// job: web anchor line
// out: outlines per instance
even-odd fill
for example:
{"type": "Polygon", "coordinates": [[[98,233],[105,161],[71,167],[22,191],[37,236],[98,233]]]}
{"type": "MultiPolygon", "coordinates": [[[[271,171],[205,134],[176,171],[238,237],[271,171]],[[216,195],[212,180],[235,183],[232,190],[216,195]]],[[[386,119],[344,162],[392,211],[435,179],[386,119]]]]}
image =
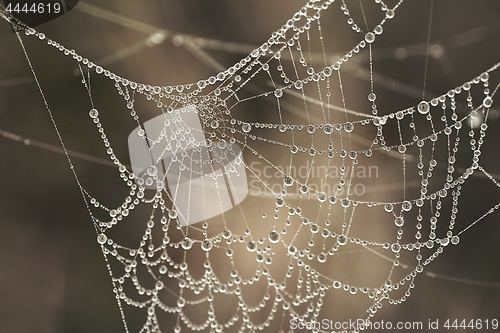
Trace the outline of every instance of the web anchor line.
{"type": "MultiPolygon", "coordinates": [[[[316,321],[329,311],[357,298],[350,319],[374,320],[385,304],[398,305],[408,300],[421,274],[470,284],[474,281],[434,274],[427,269],[447,248],[461,244],[460,236],[500,208],[500,202],[457,232],[463,186],[478,170],[498,188],[500,183],[479,164],[488,128],[488,115],[499,85],[491,91],[490,83],[499,63],[470,80],[441,95],[401,110],[382,111],[372,48],[390,24],[403,0],[391,9],[381,0],[375,0],[379,22],[372,27],[370,14],[360,2],[365,28],[361,29],[343,0],[339,7],[358,38],[349,52],[335,61],[327,62],[324,39],[327,33],[320,21],[329,11],[340,10],[329,1],[309,1],[264,43],[227,69],[193,43],[187,46],[205,63],[220,71],[212,76],[192,83],[173,86],[156,86],[127,80],[28,27],[24,34],[35,37],[76,60],[89,101],[88,121],[95,127],[107,156],[105,161],[67,149],[19,33],[17,36],[60,143],[60,149],[1,130],[1,136],[65,154],[93,224],[111,279],[125,331],[129,333],[127,308],[139,308],[146,314],[140,332],[161,332],[164,317],[175,331],[283,331],[291,320],[304,324],[316,321]],[[123,140],[128,142],[130,165],[120,160],[113,149],[121,144],[107,137],[104,112],[92,97],[92,84],[110,79],[114,87],[112,91],[123,98],[123,108],[136,128],[123,140]],[[70,158],[77,157],[114,167],[126,187],[118,205],[108,206],[105,192],[97,197],[87,191],[70,158]],[[344,74],[355,59],[368,57],[369,70],[365,112],[352,109],[354,96],[344,74]],[[370,184],[372,192],[359,193],[356,182],[374,166],[386,167],[392,160],[398,163],[381,182],[384,187],[395,182],[395,187],[371,197],[380,185],[370,184]],[[244,114],[252,104],[266,101],[266,121],[244,114]],[[122,239],[112,231],[126,227],[130,221],[137,229],[122,239]],[[156,116],[149,119],[140,104],[144,102],[155,108],[156,116]],[[457,104],[466,103],[468,115],[457,115],[457,104]],[[231,310],[224,319],[217,314],[230,304],[231,310]],[[331,269],[348,262],[353,269],[331,269]],[[377,272],[368,270],[377,259],[377,272]],[[317,54],[323,55],[323,63],[317,61],[317,54]]],[[[136,28],[151,33],[151,26],[128,20],[136,28]]],[[[2,17],[15,26],[18,22],[3,10],[2,17]]],[[[118,15],[107,18],[123,23],[118,15]]],[[[499,287],[484,282],[485,287],[499,287]]]]}

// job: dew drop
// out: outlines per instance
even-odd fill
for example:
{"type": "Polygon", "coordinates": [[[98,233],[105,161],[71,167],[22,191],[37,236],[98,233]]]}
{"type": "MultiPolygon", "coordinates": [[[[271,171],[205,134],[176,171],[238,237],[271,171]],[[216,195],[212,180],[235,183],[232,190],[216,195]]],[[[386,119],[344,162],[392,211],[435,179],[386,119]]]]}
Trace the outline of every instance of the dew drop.
{"type": "Polygon", "coordinates": [[[93,119],[97,118],[99,114],[98,110],[94,109],[91,109],[89,112],[89,116],[93,119]]]}
{"type": "Polygon", "coordinates": [[[102,245],[103,244],[105,244],[107,240],[107,236],[103,233],[102,233],[98,235],[97,239],[98,243],[102,245]]]}
{"type": "Polygon", "coordinates": [[[327,257],[325,253],[319,253],[317,256],[317,258],[318,262],[323,263],[326,261],[327,257]]]}
{"type": "Polygon", "coordinates": [[[185,306],[186,302],[184,298],[183,297],[179,297],[179,300],[178,298],[177,303],[178,307],[182,308],[183,307],[185,306]]]}
{"type": "Polygon", "coordinates": [[[418,106],[418,111],[422,114],[427,114],[430,110],[430,106],[428,102],[426,101],[421,101],[418,106]]]}
{"type": "Polygon", "coordinates": [[[232,236],[232,232],[231,231],[226,229],[226,231],[225,229],[222,233],[223,238],[228,239],[232,236]]]}
{"type": "Polygon", "coordinates": [[[254,252],[257,248],[256,244],[254,243],[256,242],[251,241],[247,243],[247,250],[250,252],[254,252]]]}
{"type": "Polygon", "coordinates": [[[400,252],[401,248],[401,245],[398,243],[394,243],[393,245],[392,243],[391,250],[395,253],[396,253],[400,252]]]}
{"type": "Polygon", "coordinates": [[[347,237],[344,235],[339,235],[337,238],[337,243],[342,246],[346,244],[347,242],[347,237]]]}
{"type": "Polygon", "coordinates": [[[331,76],[332,72],[332,68],[330,67],[325,67],[324,71],[323,69],[323,74],[327,77],[331,76]]]}
{"type": "Polygon", "coordinates": [[[350,122],[347,122],[344,126],[344,130],[348,133],[352,132],[354,128],[354,124],[350,122]]]}
{"type": "Polygon", "coordinates": [[[330,124],[326,124],[323,129],[325,134],[329,135],[330,134],[333,132],[333,126],[330,124]]]}
{"type": "Polygon", "coordinates": [[[206,239],[201,242],[201,248],[205,251],[207,252],[211,250],[213,246],[213,244],[211,240],[210,239],[206,239]]]}
{"type": "Polygon", "coordinates": [[[412,207],[412,204],[408,201],[404,201],[402,204],[402,209],[405,211],[410,211],[412,207]]]}
{"type": "Polygon", "coordinates": [[[177,218],[178,214],[176,209],[171,209],[168,213],[169,217],[172,219],[173,219],[177,218]]]}
{"type": "Polygon", "coordinates": [[[164,285],[164,283],[162,281],[158,280],[155,285],[155,287],[158,291],[159,290],[163,289],[164,285]]]}
{"type": "Polygon", "coordinates": [[[487,82],[489,79],[489,73],[485,72],[481,74],[480,77],[481,81],[483,82],[487,82]]]}
{"type": "Polygon", "coordinates": [[[313,225],[312,223],[310,227],[311,233],[315,234],[319,232],[319,227],[318,225],[314,223],[313,225]]]}
{"type": "Polygon", "coordinates": [[[375,34],[371,32],[369,32],[365,35],[365,39],[367,43],[373,43],[375,40],[375,34]]]}
{"type": "Polygon", "coordinates": [[[291,176],[287,176],[284,178],[284,182],[285,186],[291,186],[293,183],[294,182],[292,177],[291,176]]]}
{"type": "Polygon", "coordinates": [[[242,126],[242,130],[244,133],[248,133],[250,132],[252,127],[251,126],[250,124],[246,123],[245,122],[242,126]]]}
{"type": "Polygon", "coordinates": [[[276,243],[280,240],[280,236],[278,232],[274,230],[269,234],[269,241],[272,243],[276,243]]]}
{"type": "Polygon", "coordinates": [[[341,200],[341,203],[342,207],[346,208],[349,207],[350,203],[350,200],[347,198],[345,198],[341,200]]]}
{"type": "Polygon", "coordinates": [[[181,243],[181,245],[184,250],[188,250],[191,249],[193,243],[191,239],[189,238],[184,238],[181,243]]]}
{"type": "Polygon", "coordinates": [[[487,96],[483,101],[483,103],[484,107],[488,108],[492,106],[493,102],[493,99],[489,96],[487,96]]]}
{"type": "Polygon", "coordinates": [[[384,208],[386,212],[392,212],[393,210],[393,205],[390,203],[386,203],[388,204],[385,204],[384,208]]]}

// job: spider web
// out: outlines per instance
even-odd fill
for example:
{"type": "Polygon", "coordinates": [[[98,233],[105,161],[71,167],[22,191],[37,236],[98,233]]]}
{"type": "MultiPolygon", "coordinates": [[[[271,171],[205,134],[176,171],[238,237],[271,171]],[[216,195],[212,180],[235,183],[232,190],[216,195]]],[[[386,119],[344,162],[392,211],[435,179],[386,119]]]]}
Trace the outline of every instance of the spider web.
{"type": "MultiPolygon", "coordinates": [[[[90,214],[110,274],[126,331],[128,309],[139,308],[145,320],[140,332],[158,332],[174,322],[174,331],[228,331],[287,330],[289,321],[305,327],[327,317],[339,322],[362,319],[355,331],[368,327],[383,304],[400,304],[410,297],[418,275],[448,247],[460,244],[460,235],[500,207],[497,203],[476,220],[459,223],[459,202],[463,186],[474,173],[483,173],[496,187],[500,185],[479,163],[489,115],[498,86],[490,87],[490,80],[499,64],[445,93],[400,110],[379,110],[372,47],[404,1],[390,7],[376,0],[378,23],[369,29],[366,22],[355,22],[345,2],[339,6],[353,30],[358,33],[358,40],[346,54],[333,59],[328,54],[329,36],[322,28],[322,15],[332,9],[332,2],[310,1],[258,48],[232,66],[205,80],[176,86],[157,86],[133,82],[96,64],[31,28],[25,34],[35,36],[76,60],[90,106],[89,115],[109,157],[127,188],[119,205],[108,207],[106,198],[89,193],[77,175],[46,100],[44,100],[90,214]],[[130,136],[142,142],[149,155],[138,173],[114,152],[115,143],[107,137],[103,111],[94,102],[91,86],[101,75],[112,81],[135,127],[130,136]],[[346,84],[344,74],[356,60],[369,62],[369,86],[360,88],[346,84]],[[399,180],[393,191],[381,200],[374,189],[389,180],[399,180]],[[156,133],[147,126],[152,108],[161,121],[156,133]],[[246,175],[248,189],[237,189],[235,183],[246,175]],[[237,196],[228,202],[236,207],[227,210],[227,192],[237,196]],[[347,97],[353,93],[364,101],[352,103],[347,97]],[[265,108],[257,117],[246,110],[265,108]],[[186,196],[178,194],[185,188],[186,196]]],[[[189,39],[178,36],[176,44],[190,43],[189,39]]],[[[337,330],[312,327],[319,332],[337,330]]],[[[7,14],[3,18],[16,25],[7,14]]]]}

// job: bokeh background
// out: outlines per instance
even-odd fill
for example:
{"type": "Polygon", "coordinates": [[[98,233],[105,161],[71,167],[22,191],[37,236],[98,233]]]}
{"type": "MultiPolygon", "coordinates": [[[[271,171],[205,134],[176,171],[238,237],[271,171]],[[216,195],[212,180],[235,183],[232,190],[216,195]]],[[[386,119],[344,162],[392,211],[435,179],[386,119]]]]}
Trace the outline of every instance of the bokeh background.
{"type": "MultiPolygon", "coordinates": [[[[64,156],[54,149],[59,143],[18,41],[7,23],[0,22],[0,195],[0,332],[122,332],[123,328],[101,252],[95,241],[95,232],[64,156]]],[[[173,85],[194,82],[215,74],[219,65],[227,68],[265,40],[301,7],[303,1],[293,0],[129,1],[88,1],[82,2],[68,14],[37,28],[49,37],[114,72],[135,81],[163,85],[173,85]],[[232,43],[199,49],[183,42],[182,35],[232,43]]],[[[498,213],[493,213],[463,235],[459,246],[450,248],[427,269],[438,276],[420,275],[414,293],[403,305],[383,307],[378,319],[425,322],[429,319],[500,319],[500,257],[498,213]]],[[[426,89],[428,98],[445,92],[476,76],[500,60],[500,4],[496,1],[434,0],[426,89]]],[[[375,74],[388,83],[377,92],[379,109],[394,111],[417,103],[422,93],[431,0],[406,0],[374,45],[375,74]]],[[[87,120],[88,100],[79,80],[75,62],[33,37],[22,37],[67,147],[86,156],[106,158],[101,143],[87,120]]],[[[486,179],[475,176],[461,198],[460,220],[471,222],[500,200],[500,191],[486,179]]],[[[325,33],[332,36],[333,44],[326,46],[332,59],[348,50],[357,37],[349,28],[337,2],[322,20],[325,33]]],[[[114,189],[107,180],[116,174],[114,169],[97,161],[73,158],[77,172],[93,193],[103,193],[112,198],[114,189]]],[[[96,103],[116,114],[106,131],[110,137],[124,135],[131,125],[121,121],[120,113],[127,112],[112,86],[96,84],[93,93],[96,103]]],[[[489,129],[480,163],[491,174],[500,174],[498,147],[500,136],[497,110],[493,110],[489,120],[489,129]]],[[[353,84],[369,85],[362,73],[368,69],[367,62],[361,62],[358,69],[344,74],[353,84]]],[[[360,18],[359,1],[347,1],[353,16],[360,18]]],[[[363,1],[369,21],[372,1],[363,1]]],[[[361,98],[351,92],[347,100],[361,98]]],[[[257,118],[263,110],[251,110],[257,118]]],[[[125,146],[117,154],[126,154],[125,146]]]]}

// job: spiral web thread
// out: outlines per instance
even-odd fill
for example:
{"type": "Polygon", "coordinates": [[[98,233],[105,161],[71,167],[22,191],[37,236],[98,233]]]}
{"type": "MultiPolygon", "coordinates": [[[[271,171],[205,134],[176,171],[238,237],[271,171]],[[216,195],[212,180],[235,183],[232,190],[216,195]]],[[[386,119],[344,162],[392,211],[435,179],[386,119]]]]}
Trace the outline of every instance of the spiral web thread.
{"type": "MultiPolygon", "coordinates": [[[[65,151],[96,229],[98,242],[104,255],[127,333],[127,308],[143,309],[144,322],[140,332],[168,331],[171,324],[175,331],[229,331],[288,330],[290,320],[306,324],[325,318],[363,320],[367,328],[383,304],[399,304],[409,298],[417,276],[448,247],[459,244],[461,234],[499,208],[498,203],[472,223],[456,225],[461,189],[472,174],[483,173],[496,187],[500,185],[479,163],[488,117],[498,85],[490,91],[489,79],[499,64],[444,94],[402,110],[381,113],[377,107],[376,82],[373,78],[372,46],[403,1],[390,8],[379,0],[374,0],[379,7],[380,22],[372,29],[364,30],[353,20],[345,3],[340,6],[353,30],[358,32],[359,42],[334,63],[326,52],[321,17],[334,1],[310,1],[264,43],[234,65],[205,80],[178,86],[154,86],[133,82],[107,70],[30,28],[25,31],[76,59],[91,105],[90,116],[120,177],[129,188],[120,206],[108,208],[85,189],[65,151]],[[258,180],[260,191],[252,187],[248,199],[230,211],[196,224],[180,223],[184,217],[174,204],[176,190],[166,188],[167,181],[156,165],[167,156],[175,155],[180,160],[169,165],[189,181],[205,176],[222,179],[242,176],[236,168],[243,165],[249,178],[258,180]],[[95,73],[112,81],[139,129],[138,133],[152,152],[159,145],[164,149],[141,176],[135,175],[114,153],[92,98],[90,78],[95,73]],[[396,197],[378,201],[351,190],[361,166],[383,166],[388,159],[396,160],[401,169],[392,176],[401,180],[396,197]],[[369,112],[350,110],[342,73],[355,58],[369,56],[371,80],[367,97],[369,112]],[[151,138],[143,128],[139,100],[155,107],[165,118],[161,134],[151,138]],[[367,261],[377,260],[377,273],[367,269],[367,280],[338,268],[358,261],[355,257],[347,263],[344,258],[358,253],[367,256],[358,263],[369,267],[367,261]],[[130,219],[143,230],[120,242],[112,238],[113,230],[130,219]],[[244,104],[266,101],[266,123],[240,111],[244,104]],[[336,300],[354,300],[358,304],[348,316],[341,311],[337,318],[330,308],[336,300]],[[184,122],[182,113],[196,112],[201,122],[203,141],[192,126],[184,122]],[[254,162],[272,172],[271,179],[251,166],[254,162]],[[142,209],[150,214],[138,220],[132,213],[142,209]],[[305,175],[293,171],[302,164],[308,167],[305,175]],[[336,180],[327,170],[338,170],[336,180]],[[162,323],[164,317],[169,318],[168,324],[162,323]],[[209,171],[200,165],[212,166],[209,171]]],[[[20,24],[3,11],[2,17],[15,25],[20,24]]],[[[55,129],[59,131],[46,101],[55,129]]],[[[227,190],[216,186],[216,194],[227,190]]],[[[191,210],[203,208],[190,205],[191,210]]]]}

